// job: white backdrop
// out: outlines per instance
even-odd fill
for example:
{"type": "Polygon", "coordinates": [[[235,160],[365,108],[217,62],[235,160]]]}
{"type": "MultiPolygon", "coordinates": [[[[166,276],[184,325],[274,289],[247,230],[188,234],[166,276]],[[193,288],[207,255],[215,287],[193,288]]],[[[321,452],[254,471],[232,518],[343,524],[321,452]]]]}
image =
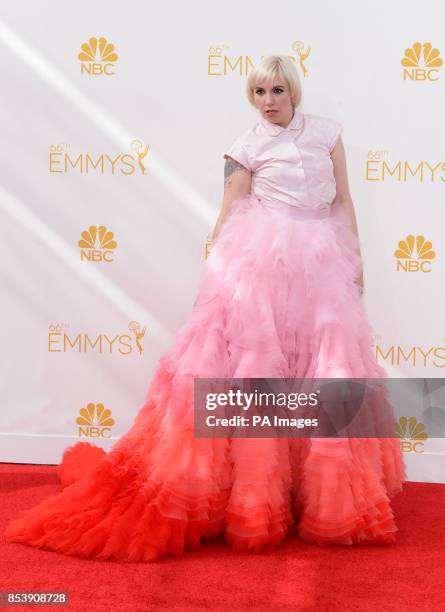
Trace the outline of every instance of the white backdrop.
{"type": "MultiPolygon", "coordinates": [[[[431,2],[431,11],[415,2],[296,2],[278,0],[271,5],[227,0],[223,6],[201,2],[78,2],[74,4],[18,0],[0,7],[1,112],[0,175],[0,267],[2,299],[0,462],[59,463],[63,449],[78,439],[88,439],[107,448],[128,429],[142,404],[158,360],[191,312],[203,264],[204,243],[217,218],[222,199],[224,150],[257,119],[244,94],[247,71],[265,54],[287,54],[296,61],[303,87],[302,111],[335,118],[343,123],[351,191],[355,205],[364,260],[367,310],[375,335],[376,356],[391,377],[440,377],[445,366],[444,287],[444,125],[443,8],[431,2]],[[395,252],[409,235],[431,242],[421,249],[397,258],[395,252]]],[[[429,436],[427,420],[418,422],[419,440],[409,430],[401,433],[409,480],[445,482],[445,441],[429,436]]],[[[412,392],[397,417],[410,417],[419,396],[414,379],[412,392]]]]}

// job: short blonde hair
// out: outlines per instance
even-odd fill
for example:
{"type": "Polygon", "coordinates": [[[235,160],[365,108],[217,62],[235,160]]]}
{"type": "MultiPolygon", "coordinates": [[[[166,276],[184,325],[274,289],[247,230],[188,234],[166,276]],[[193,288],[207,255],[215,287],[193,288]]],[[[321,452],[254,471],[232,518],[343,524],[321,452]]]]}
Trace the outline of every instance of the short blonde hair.
{"type": "Polygon", "coordinates": [[[265,81],[268,83],[273,83],[274,79],[278,76],[285,81],[288,85],[293,106],[295,108],[300,104],[302,95],[302,89],[297,70],[294,64],[287,56],[281,55],[265,56],[254,68],[250,73],[247,80],[246,92],[250,103],[255,107],[254,98],[254,89],[257,83],[265,81]]]}

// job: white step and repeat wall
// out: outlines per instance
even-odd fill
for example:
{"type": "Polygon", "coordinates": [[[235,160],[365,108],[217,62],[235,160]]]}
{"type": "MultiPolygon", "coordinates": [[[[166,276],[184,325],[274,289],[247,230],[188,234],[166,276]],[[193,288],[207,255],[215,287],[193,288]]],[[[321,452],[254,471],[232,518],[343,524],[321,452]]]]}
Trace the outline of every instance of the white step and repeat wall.
{"type": "Polygon", "coordinates": [[[365,267],[366,306],[375,335],[375,355],[391,377],[414,379],[398,424],[410,480],[445,482],[445,440],[429,436],[427,419],[410,420],[417,401],[426,401],[417,378],[437,378],[437,388],[427,395],[430,406],[436,406],[445,364],[444,285],[444,150],[445,54],[444,8],[405,1],[341,2],[279,0],[270,5],[253,2],[136,2],[82,1],[75,3],[15,0],[0,7],[1,112],[0,117],[0,258],[2,325],[0,462],[58,463],[64,448],[80,438],[108,447],[128,429],[142,404],[158,360],[192,310],[202,270],[205,238],[215,223],[222,202],[224,150],[257,119],[245,96],[246,76],[263,55],[286,54],[295,61],[304,89],[301,111],[333,117],[343,123],[351,192],[355,203],[365,267]]]}

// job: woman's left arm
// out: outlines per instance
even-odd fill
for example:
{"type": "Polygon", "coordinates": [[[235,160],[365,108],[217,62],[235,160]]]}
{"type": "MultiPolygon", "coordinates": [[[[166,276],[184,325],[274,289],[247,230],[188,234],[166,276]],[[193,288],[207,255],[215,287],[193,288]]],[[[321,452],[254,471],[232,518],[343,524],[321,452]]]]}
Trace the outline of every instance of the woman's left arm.
{"type": "MultiPolygon", "coordinates": [[[[346,152],[340,135],[331,153],[331,157],[333,164],[334,175],[336,184],[336,197],[333,204],[342,207],[346,213],[350,221],[351,227],[357,237],[358,247],[358,254],[361,257],[358,229],[354,206],[349,189],[349,185],[347,173],[346,152]]],[[[363,289],[363,266],[360,275],[356,281],[363,289]]]]}

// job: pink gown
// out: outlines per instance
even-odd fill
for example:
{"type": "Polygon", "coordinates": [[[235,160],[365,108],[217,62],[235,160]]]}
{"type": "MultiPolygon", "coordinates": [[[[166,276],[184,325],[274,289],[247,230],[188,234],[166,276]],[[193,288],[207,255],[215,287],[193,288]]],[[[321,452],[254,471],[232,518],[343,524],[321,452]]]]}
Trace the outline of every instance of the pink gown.
{"type": "Polygon", "coordinates": [[[116,442],[109,453],[82,440],[66,449],[58,469],[62,490],[21,513],[7,525],[6,540],[80,557],[127,561],[155,561],[165,555],[178,555],[207,539],[222,535],[234,550],[254,552],[279,543],[293,530],[305,541],[322,544],[394,543],[397,529],[389,499],[401,490],[406,471],[397,437],[324,439],[230,438],[195,438],[193,426],[195,377],[382,378],[387,375],[374,359],[370,328],[359,291],[354,281],[361,264],[353,249],[358,245],[343,209],[334,204],[336,189],[330,154],[343,128],[337,121],[297,111],[286,129],[262,118],[236,140],[226,153],[252,171],[252,193],[236,200],[208,259],[203,265],[202,279],[190,318],[178,332],[169,350],[160,359],[143,403],[129,431],[116,442]]]}

